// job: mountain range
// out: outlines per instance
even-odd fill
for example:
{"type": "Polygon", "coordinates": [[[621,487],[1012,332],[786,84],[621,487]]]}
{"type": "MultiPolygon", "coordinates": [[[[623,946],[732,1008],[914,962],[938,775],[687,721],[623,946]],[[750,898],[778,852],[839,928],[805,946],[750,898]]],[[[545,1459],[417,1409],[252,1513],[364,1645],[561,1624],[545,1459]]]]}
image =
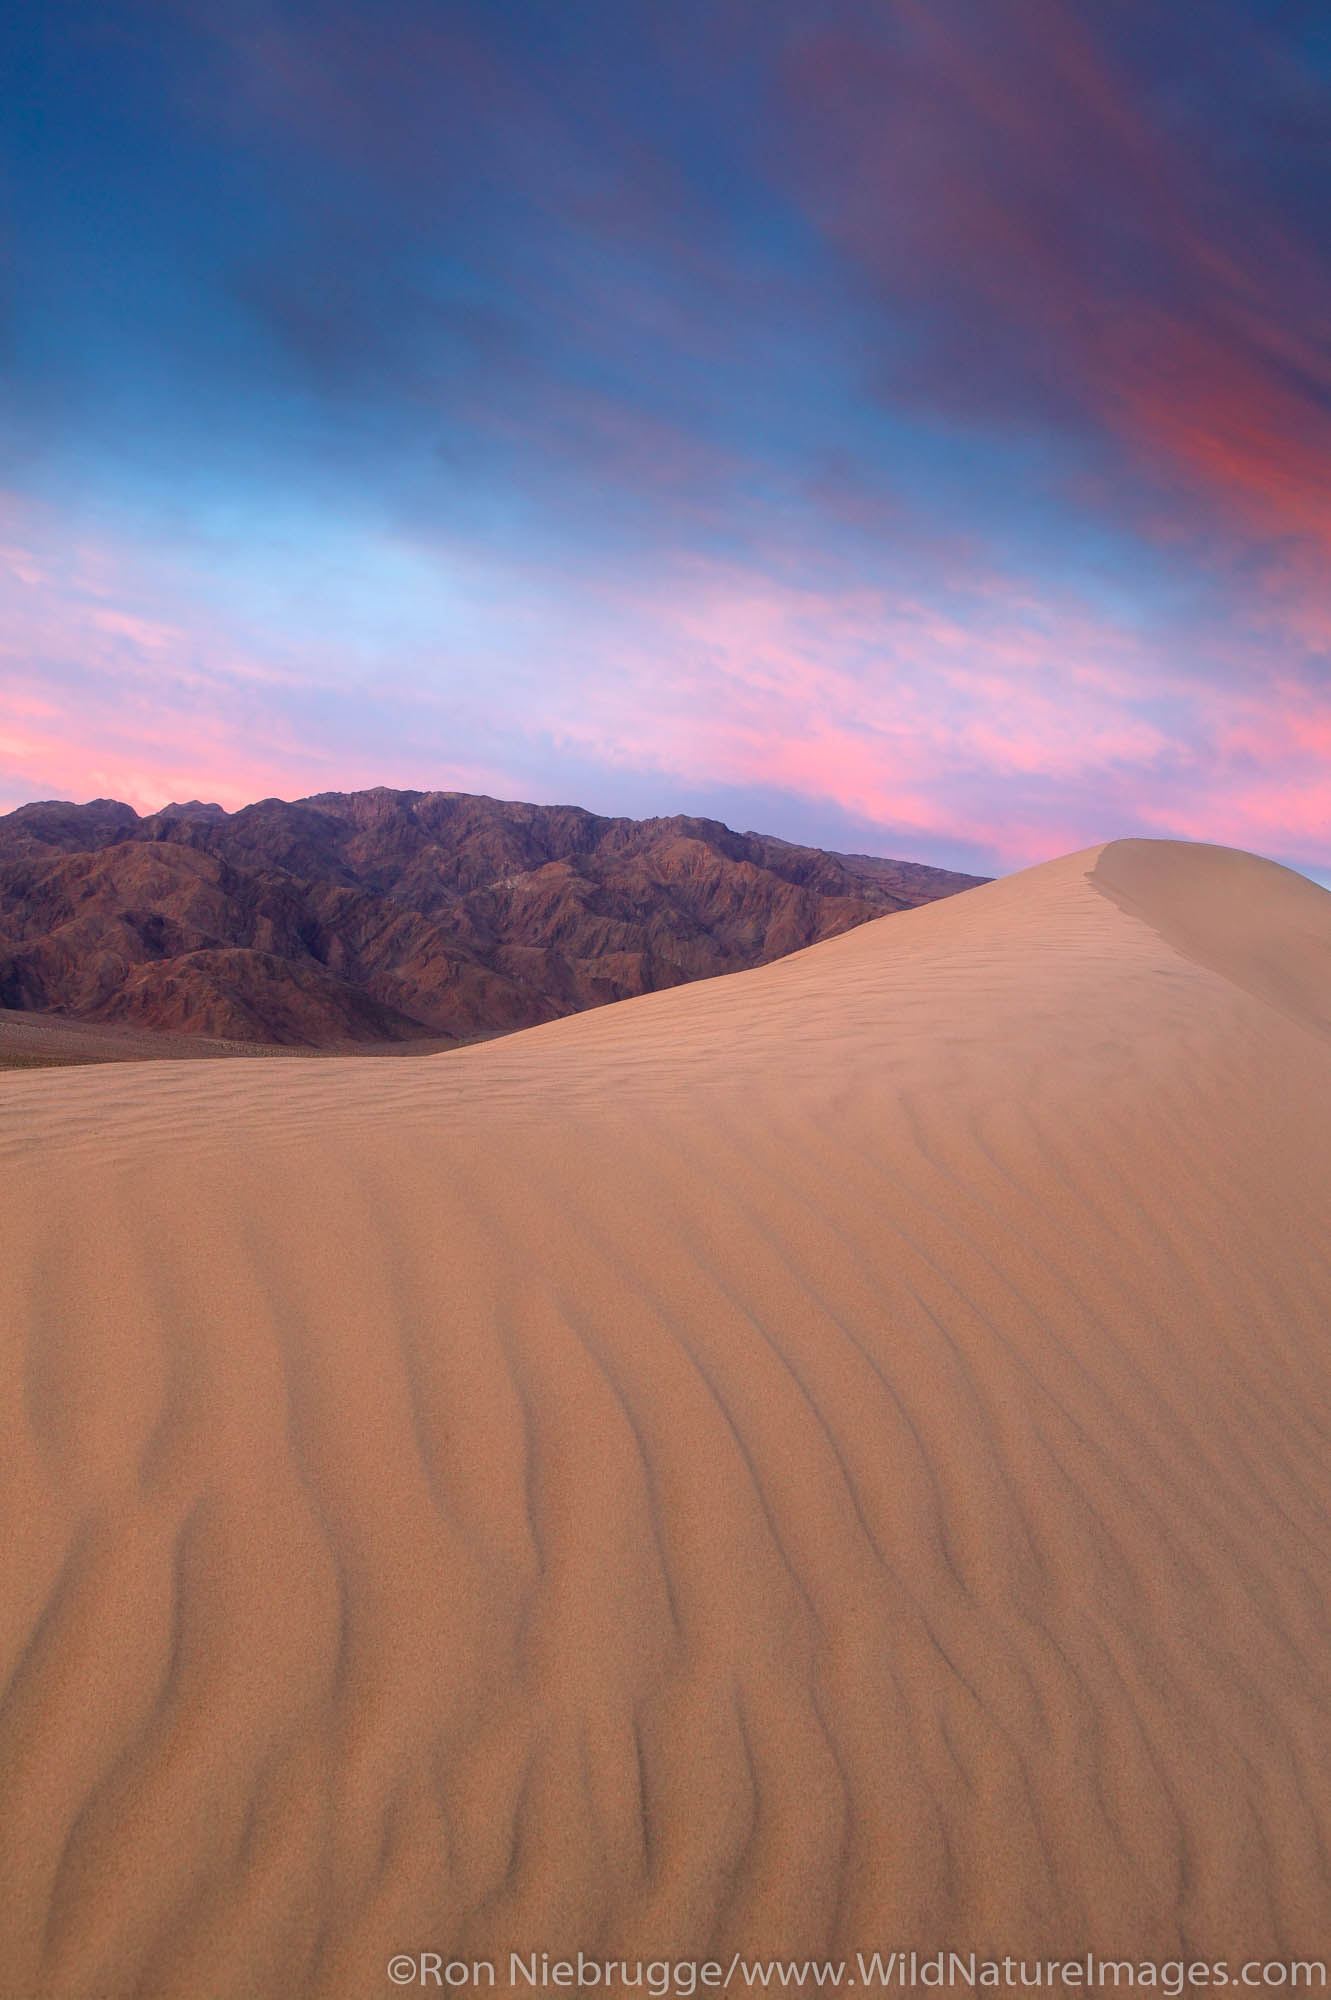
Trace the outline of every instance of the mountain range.
{"type": "Polygon", "coordinates": [[[194,800],[142,816],[122,801],[34,802],[0,818],[0,1007],[250,1043],[327,1047],[431,1037],[462,1041],[535,1024],[616,1000],[763,963],[876,918],[975,887],[981,878],[874,856],[830,853],[683,815],[639,821],[463,794],[379,789],[255,803],[233,812],[194,800]]]}

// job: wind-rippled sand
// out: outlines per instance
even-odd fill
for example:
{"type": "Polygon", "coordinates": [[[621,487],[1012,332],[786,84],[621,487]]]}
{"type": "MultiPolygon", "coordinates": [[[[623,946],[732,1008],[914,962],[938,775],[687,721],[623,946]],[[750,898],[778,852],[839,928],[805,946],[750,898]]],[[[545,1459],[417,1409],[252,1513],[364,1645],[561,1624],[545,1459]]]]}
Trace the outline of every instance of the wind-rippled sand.
{"type": "Polygon", "coordinates": [[[390,1954],[801,1955],[903,1947],[1191,1959],[1331,1955],[1331,897],[1275,865],[1214,848],[1123,841],[870,925],[776,964],[418,1062],[130,1064],[0,1076],[3,1628],[0,1632],[0,1993],[346,2000],[384,1993],[390,1954]]]}

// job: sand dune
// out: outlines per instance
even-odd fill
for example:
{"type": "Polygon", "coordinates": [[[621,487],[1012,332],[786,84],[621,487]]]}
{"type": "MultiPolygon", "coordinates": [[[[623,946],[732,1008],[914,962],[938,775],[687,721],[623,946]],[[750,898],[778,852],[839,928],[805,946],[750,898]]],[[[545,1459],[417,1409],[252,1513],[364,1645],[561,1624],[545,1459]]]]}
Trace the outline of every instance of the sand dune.
{"type": "Polygon", "coordinates": [[[508,1950],[705,1958],[890,1950],[1227,1959],[1331,1956],[1331,1200],[1331,897],[1273,865],[1221,850],[1122,841],[857,930],[778,963],[417,1062],[124,1064],[1,1076],[4,1572],[0,1709],[0,1993],[349,1998],[386,1992],[389,1955],[426,1949],[507,1964],[508,1950]]]}

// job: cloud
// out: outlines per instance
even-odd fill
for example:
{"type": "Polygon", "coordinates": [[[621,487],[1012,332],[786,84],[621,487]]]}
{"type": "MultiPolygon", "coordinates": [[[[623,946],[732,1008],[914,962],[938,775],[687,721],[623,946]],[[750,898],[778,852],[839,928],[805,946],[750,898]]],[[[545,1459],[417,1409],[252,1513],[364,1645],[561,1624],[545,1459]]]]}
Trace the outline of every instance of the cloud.
{"type": "Polygon", "coordinates": [[[571,782],[640,810],[768,797],[879,829],[879,843],[1015,864],[1119,830],[1172,830],[1329,859],[1326,805],[1331,267],[1323,66],[1293,15],[1220,0],[1204,21],[1137,0],[682,1],[678,9],[287,2],[185,3],[148,39],[154,9],[74,1],[52,46],[79,56],[37,76],[18,188],[29,264],[18,298],[27,455],[1,539],[6,783],[240,798],[381,781],[568,797],[571,782]]]}
{"type": "MultiPolygon", "coordinates": [[[[164,560],[161,548],[90,535],[81,524],[11,494],[0,505],[7,545],[0,562],[0,710],[7,808],[56,785],[66,797],[113,794],[146,811],[173,797],[200,796],[234,807],[258,797],[333,788],[341,783],[414,782],[420,766],[408,747],[385,754],[383,736],[367,725],[368,675],[352,634],[340,654],[324,652],[313,632],[296,642],[267,622],[251,627],[239,605],[228,616],[180,563],[164,560]]],[[[432,751],[428,783],[488,775],[481,762],[452,767],[432,751]]],[[[410,741],[410,696],[397,699],[395,726],[410,741]]]]}
{"type": "MultiPolygon", "coordinates": [[[[786,65],[797,135],[792,190],[884,303],[913,328],[906,358],[880,375],[879,390],[965,418],[1100,434],[1169,483],[1249,533],[1310,535],[1324,547],[1331,524],[1331,360],[1317,331],[1331,308],[1325,244],[1303,230],[1264,173],[1267,157],[1248,144],[1254,122],[1279,110],[1290,53],[1237,8],[1223,7],[1173,44],[1162,34],[1142,49],[1148,14],[1129,4],[1092,10],[1048,0],[1001,0],[981,11],[961,0],[903,0],[882,16],[835,8],[829,25],[812,27],[786,65]]],[[[1310,175],[1321,182],[1320,143],[1296,128],[1282,135],[1283,175],[1301,144],[1310,175]]]]}

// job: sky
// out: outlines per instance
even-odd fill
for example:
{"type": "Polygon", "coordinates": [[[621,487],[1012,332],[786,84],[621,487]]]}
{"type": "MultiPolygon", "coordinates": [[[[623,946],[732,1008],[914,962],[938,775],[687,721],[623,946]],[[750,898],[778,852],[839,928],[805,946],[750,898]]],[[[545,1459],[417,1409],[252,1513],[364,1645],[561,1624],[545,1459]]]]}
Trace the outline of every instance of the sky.
{"type": "Polygon", "coordinates": [[[18,0],[5,11],[0,323],[0,811],[40,797],[246,801],[376,785],[473,791],[639,816],[691,811],[788,838],[996,874],[1122,834],[1211,840],[1264,852],[1331,882],[1331,14],[1278,0],[874,0],[18,0]]]}

